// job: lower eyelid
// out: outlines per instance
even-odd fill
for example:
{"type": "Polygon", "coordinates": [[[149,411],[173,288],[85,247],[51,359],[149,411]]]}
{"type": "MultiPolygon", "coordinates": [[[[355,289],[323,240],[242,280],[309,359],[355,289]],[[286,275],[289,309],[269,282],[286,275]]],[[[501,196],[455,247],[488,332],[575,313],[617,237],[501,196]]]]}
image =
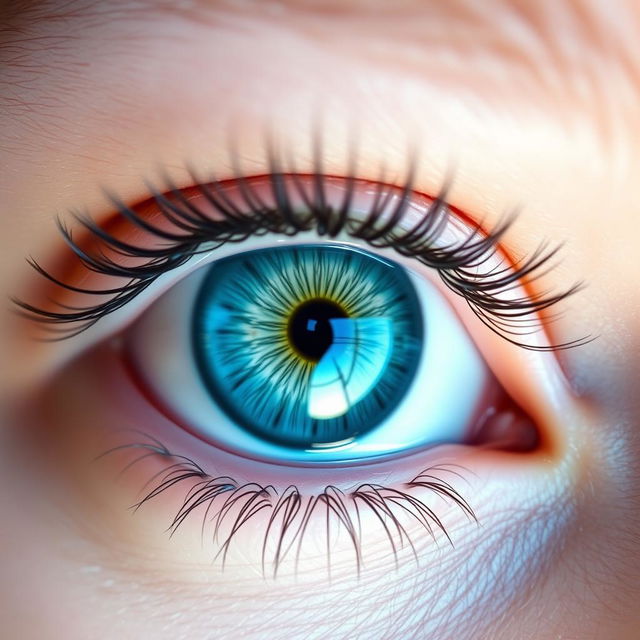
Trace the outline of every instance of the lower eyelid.
{"type": "MultiPolygon", "coordinates": [[[[108,517],[127,518],[124,528],[137,529],[127,510],[156,486],[148,481],[176,462],[157,455],[150,456],[129,467],[132,461],[146,454],[137,445],[159,438],[175,455],[192,457],[209,475],[232,476],[240,484],[258,482],[262,485],[273,484],[280,492],[291,484],[296,484],[304,497],[320,494],[330,484],[347,492],[363,482],[380,483],[390,487],[399,486],[415,477],[428,462],[421,456],[404,459],[401,467],[395,464],[360,467],[357,471],[333,467],[300,473],[301,469],[280,467],[248,461],[210,448],[211,458],[204,456],[202,444],[168,421],[130,387],[120,360],[108,346],[87,355],[60,372],[52,387],[44,391],[37,410],[56,425],[57,457],[65,462],[65,472],[75,476],[73,493],[82,493],[90,511],[117,497],[121,511],[108,511],[108,517]],[[59,405],[59,397],[72,397],[79,384],[85,392],[76,404],[59,405]],[[124,444],[124,449],[105,455],[103,453],[124,444]],[[117,406],[126,406],[126,415],[118,415],[117,406]],[[110,403],[109,398],[118,398],[117,404],[110,403]],[[99,368],[94,367],[97,360],[102,364],[99,368]]],[[[164,532],[190,487],[188,483],[151,501],[139,515],[140,519],[153,521],[154,532],[164,532]]],[[[198,532],[200,522],[197,518],[186,527],[193,534],[198,532]]],[[[457,476],[452,474],[451,480],[457,481],[457,476]]]]}
{"type": "MultiPolygon", "coordinates": [[[[88,356],[60,373],[50,388],[44,391],[35,410],[47,418],[47,428],[55,427],[55,450],[49,454],[64,466],[54,470],[55,476],[64,475],[72,488],[60,495],[76,497],[83,506],[77,513],[81,534],[99,545],[123,549],[129,567],[145,568],[157,575],[199,586],[220,579],[228,591],[244,580],[255,580],[256,564],[247,563],[247,549],[259,549],[262,532],[256,521],[248,525],[229,552],[226,569],[221,573],[219,563],[212,563],[212,545],[200,538],[201,520],[197,517],[171,539],[166,530],[186,495],[181,489],[160,496],[133,515],[128,507],[144,496],[143,486],[154,474],[166,468],[166,462],[153,456],[121,474],[129,458],[108,455],[93,463],[89,458],[119,444],[136,442],[142,439],[123,430],[147,425],[176,453],[195,457],[203,467],[208,467],[201,448],[168,422],[163,429],[164,418],[128,388],[115,360],[110,365],[95,369],[96,353],[88,356]],[[126,416],[119,410],[115,398],[127,402],[126,416]],[[61,406],[60,397],[75,398],[61,406]],[[79,383],[83,391],[79,400],[79,383]]],[[[474,574],[479,585],[467,606],[476,607],[486,598],[499,597],[508,582],[510,595],[535,579],[572,520],[573,471],[570,456],[560,471],[521,455],[486,451],[460,446],[443,447],[430,453],[426,452],[368,478],[393,487],[432,463],[457,464],[462,477],[451,476],[450,481],[472,505],[480,524],[473,523],[459,508],[448,506],[434,495],[425,500],[442,519],[454,542],[453,549],[440,533],[438,546],[417,524],[409,531],[420,558],[418,566],[406,540],[404,548],[398,547],[400,566],[397,574],[387,573],[394,565],[392,552],[383,529],[376,529],[365,553],[363,571],[369,572],[378,568],[391,582],[408,578],[426,580],[425,588],[434,589],[433,598],[449,598],[433,586],[456,565],[466,577],[457,585],[468,584],[474,574]],[[488,572],[500,576],[500,582],[483,584],[481,576],[488,572]]],[[[325,517],[319,513],[306,540],[311,545],[297,580],[326,583],[325,517]]],[[[342,535],[333,550],[333,575],[346,579],[355,577],[354,550],[347,536],[342,535]]],[[[248,481],[269,479],[249,464],[243,478],[248,481]]],[[[293,579],[294,566],[285,564],[277,580],[286,583],[293,579]]],[[[305,487],[299,476],[295,478],[303,491],[311,492],[324,485],[321,478],[305,487]]],[[[212,472],[238,471],[211,458],[212,472]]],[[[344,488],[358,479],[346,474],[333,483],[344,488]]]]}
{"type": "MultiPolygon", "coordinates": [[[[75,492],[81,491],[92,508],[115,500],[120,506],[118,512],[108,509],[109,517],[126,518],[120,527],[129,539],[151,535],[161,545],[166,528],[179,509],[188,489],[180,488],[159,496],[144,506],[139,518],[131,518],[128,508],[154,487],[148,480],[167,469],[167,460],[155,455],[145,459],[120,475],[135,456],[123,449],[123,455],[106,456],[87,467],[88,458],[99,455],[112,447],[145,442],[144,431],[161,441],[172,453],[192,458],[211,475],[232,475],[242,482],[272,483],[281,491],[289,484],[296,484],[304,495],[316,495],[330,483],[346,491],[361,482],[378,482],[388,487],[399,487],[428,467],[439,464],[454,465],[461,476],[444,476],[476,510],[482,527],[487,526],[493,509],[483,496],[497,477],[522,476],[523,468],[521,455],[479,450],[463,446],[443,446],[383,465],[372,465],[368,468],[319,470],[313,479],[302,477],[297,469],[277,470],[270,476],[268,465],[225,463],[226,454],[218,453],[209,459],[205,458],[201,443],[179,429],[147,403],[127,381],[127,376],[114,350],[108,345],[103,345],[61,370],[50,389],[43,395],[41,411],[56,423],[66,425],[66,433],[57,433],[60,460],[66,460],[65,443],[72,446],[75,457],[83,457],[76,470],[75,492]],[[74,399],[79,405],[60,406],[59,399],[64,397],[74,399]],[[126,406],[126,415],[116,409],[126,406]]],[[[472,536],[468,528],[476,526],[463,510],[433,496],[427,502],[460,540],[472,536]]],[[[185,528],[184,538],[165,547],[168,559],[197,543],[201,522],[197,517],[185,528]]],[[[536,460],[548,459],[548,454],[529,454],[526,468],[535,469],[536,460]]],[[[206,546],[197,553],[211,561],[211,548],[206,546]]],[[[345,545],[339,555],[349,564],[349,545],[345,545]]],[[[249,525],[246,534],[250,540],[257,532],[249,525]]],[[[424,531],[417,544],[426,545],[424,531]]],[[[541,485],[539,499],[547,500],[541,485]]],[[[373,547],[382,552],[377,542],[373,547]]]]}

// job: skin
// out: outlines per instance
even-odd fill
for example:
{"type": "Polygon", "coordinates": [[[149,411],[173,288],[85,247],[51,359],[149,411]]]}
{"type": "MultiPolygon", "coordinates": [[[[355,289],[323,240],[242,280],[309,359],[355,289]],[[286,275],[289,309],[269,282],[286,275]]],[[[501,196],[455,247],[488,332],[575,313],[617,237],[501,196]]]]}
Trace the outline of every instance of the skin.
{"type": "MultiPolygon", "coordinates": [[[[120,477],[121,461],[90,462],[109,442],[115,426],[137,426],[150,418],[115,361],[91,340],[45,344],[33,341],[32,328],[7,310],[2,319],[2,437],[0,448],[1,561],[0,624],[9,638],[135,638],[632,638],[639,624],[640,436],[639,352],[640,266],[636,185],[640,183],[640,8],[634,3],[488,1],[424,2],[196,2],[183,4],[147,2],[5,2],[0,11],[0,129],[1,295],[34,298],[42,294],[41,282],[23,261],[28,254],[54,261],[65,255],[52,215],[86,207],[103,223],[111,213],[100,190],[104,185],[131,204],[147,197],[142,178],[157,179],[160,166],[183,188],[194,183],[183,167],[187,161],[202,174],[231,175],[229,131],[234,131],[245,174],[265,172],[263,144],[265,125],[302,171],[310,167],[310,130],[321,120],[326,173],[345,174],[350,136],[357,128],[359,176],[376,180],[382,161],[401,177],[411,146],[421,151],[415,189],[434,195],[454,168],[449,202],[490,227],[506,209],[523,208],[504,244],[514,256],[531,253],[541,241],[564,242],[560,263],[535,285],[562,290],[582,278],[589,286],[571,298],[547,332],[556,344],[591,334],[598,338],[587,345],[537,359],[484,330],[459,304],[460,315],[496,376],[537,421],[545,447],[526,455],[455,446],[381,469],[338,470],[330,481],[342,486],[386,475],[394,483],[434,461],[457,462],[471,471],[459,488],[482,522],[478,528],[453,509],[444,513],[456,548],[419,536],[420,568],[404,557],[397,570],[381,535],[371,537],[366,571],[357,580],[347,543],[338,542],[332,580],[326,576],[324,554],[309,551],[297,582],[289,567],[277,580],[263,579],[248,551],[258,538],[248,529],[224,572],[211,563],[211,548],[199,546],[198,523],[171,539],[164,530],[180,495],[166,498],[133,517],[128,509],[152,467],[120,477]],[[546,385],[538,364],[563,369],[546,385]]],[[[172,447],[204,464],[239,465],[154,413],[152,425],[172,447]]],[[[328,483],[324,470],[303,480],[309,493],[328,483]]],[[[243,478],[274,471],[257,465],[232,469],[243,478]]],[[[299,481],[299,471],[279,469],[277,482],[299,481]]]]}

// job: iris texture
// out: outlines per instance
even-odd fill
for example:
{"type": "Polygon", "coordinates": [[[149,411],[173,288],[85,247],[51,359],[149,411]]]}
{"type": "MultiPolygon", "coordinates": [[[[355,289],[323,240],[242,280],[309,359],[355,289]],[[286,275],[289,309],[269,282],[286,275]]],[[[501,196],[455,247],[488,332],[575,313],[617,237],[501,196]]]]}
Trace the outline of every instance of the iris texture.
{"type": "Polygon", "coordinates": [[[425,330],[419,300],[404,267],[362,250],[346,246],[324,244],[285,246],[246,252],[217,261],[209,269],[195,300],[192,325],[192,343],[199,372],[211,396],[235,422],[262,438],[286,446],[298,448],[330,447],[346,443],[375,427],[398,406],[414,378],[422,350],[425,330]]]}

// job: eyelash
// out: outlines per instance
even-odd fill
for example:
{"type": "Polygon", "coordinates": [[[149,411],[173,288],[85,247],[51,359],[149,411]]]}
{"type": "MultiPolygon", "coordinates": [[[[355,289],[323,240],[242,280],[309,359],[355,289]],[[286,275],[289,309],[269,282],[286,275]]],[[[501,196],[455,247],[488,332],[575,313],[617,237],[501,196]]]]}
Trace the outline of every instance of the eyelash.
{"type": "MultiPolygon", "coordinates": [[[[559,293],[539,293],[504,299],[501,295],[520,285],[529,285],[541,276],[558,250],[543,243],[531,255],[511,266],[500,254],[499,243],[516,218],[508,215],[488,234],[474,224],[466,237],[455,243],[437,247],[452,216],[459,216],[447,202],[448,184],[431,201],[423,218],[411,228],[397,232],[413,196],[413,166],[400,187],[385,182],[383,174],[376,183],[358,179],[352,172],[343,178],[347,189],[339,207],[327,205],[326,181],[335,177],[324,174],[317,153],[312,173],[283,172],[270,152],[267,175],[246,177],[236,170],[234,178],[202,184],[191,171],[196,190],[216,212],[217,220],[188,200],[184,192],[167,180],[164,194],[149,185],[150,198],[171,231],[156,226],[114,196],[108,196],[123,220],[164,243],[155,248],[129,243],[101,228],[90,217],[74,214],[76,220],[98,243],[98,248],[88,252],[74,238],[73,231],[59,218],[56,223],[67,245],[85,269],[103,276],[128,280],[121,286],[87,289],[57,278],[32,258],[28,262],[42,276],[64,291],[108,298],[86,307],[72,307],[57,303],[61,310],[44,309],[14,297],[13,302],[31,319],[51,326],[68,325],[55,340],[72,337],[129,303],[164,274],[179,267],[196,255],[207,253],[227,243],[239,243],[254,235],[273,233],[293,236],[304,231],[314,231],[333,239],[343,231],[375,248],[390,248],[435,270],[448,288],[463,298],[482,323],[513,345],[533,350],[565,349],[590,341],[589,337],[551,346],[531,345],[517,338],[536,329],[535,315],[580,290],[579,283],[559,293]],[[357,185],[374,185],[373,205],[360,221],[350,216],[350,208],[357,185]],[[253,187],[252,179],[267,179],[275,204],[268,206],[253,187]],[[225,186],[235,180],[242,200],[242,209],[226,196],[225,186]],[[293,208],[291,196],[294,192],[305,205],[302,212],[293,208]],[[385,218],[392,195],[400,196],[390,215],[385,218]],[[308,191],[302,183],[304,179],[313,185],[308,191]]],[[[425,489],[454,505],[471,520],[478,522],[473,510],[453,486],[437,475],[459,472],[445,466],[431,467],[398,488],[366,483],[345,492],[330,484],[316,495],[303,495],[294,484],[281,491],[256,483],[239,483],[231,478],[214,477],[189,458],[171,452],[157,440],[146,435],[148,441],[124,444],[102,454],[136,450],[144,452],[126,465],[125,471],[151,455],[166,461],[166,466],[145,484],[152,487],[132,508],[136,510],[174,487],[189,486],[168,529],[171,535],[200,508],[202,512],[202,536],[208,523],[212,526],[212,538],[220,543],[214,559],[221,558],[223,567],[234,533],[260,512],[270,510],[262,550],[262,568],[265,573],[267,547],[275,543],[271,561],[274,579],[284,558],[294,548],[296,565],[310,517],[321,509],[326,510],[326,536],[329,541],[330,518],[346,529],[352,543],[358,575],[362,564],[360,513],[367,507],[382,528],[398,566],[398,551],[408,546],[417,564],[419,557],[399,515],[419,524],[433,539],[439,530],[451,542],[443,522],[414,492],[425,489]]],[[[329,573],[331,569],[331,553],[327,545],[329,573]]]]}
{"type": "Polygon", "coordinates": [[[373,483],[363,483],[347,492],[329,484],[317,495],[303,496],[295,485],[290,485],[280,492],[273,486],[252,482],[241,484],[229,476],[213,477],[189,457],[174,454],[159,441],[147,434],[143,434],[148,441],[130,443],[114,447],[101,454],[96,460],[121,452],[142,451],[140,455],[128,461],[121,474],[152,455],[167,461],[166,467],[152,476],[145,486],[154,485],[132,508],[135,513],[147,503],[174,487],[192,483],[167,529],[171,536],[200,508],[202,515],[201,535],[204,540],[206,526],[211,525],[211,538],[218,546],[213,562],[220,560],[223,569],[232,542],[239,530],[264,509],[271,512],[265,528],[261,553],[262,575],[267,576],[267,548],[275,539],[274,552],[270,560],[272,568],[271,577],[276,578],[282,563],[290,553],[294,553],[296,572],[303,540],[310,520],[317,510],[324,509],[326,526],[327,571],[331,575],[331,555],[329,543],[333,521],[337,529],[344,527],[351,542],[358,577],[363,566],[361,510],[368,508],[382,528],[398,569],[399,552],[408,547],[417,566],[420,559],[410,535],[402,521],[404,517],[419,524],[435,541],[439,530],[452,546],[452,541],[441,519],[418,497],[411,494],[416,490],[426,490],[458,508],[469,520],[479,523],[473,509],[450,483],[434,474],[450,474],[462,478],[455,465],[435,465],[424,470],[399,489],[373,483]]]}
{"type": "Polygon", "coordinates": [[[315,160],[315,171],[310,174],[284,173],[270,153],[268,159],[269,172],[268,178],[276,206],[266,205],[245,176],[234,177],[247,210],[240,210],[224,193],[225,181],[214,181],[194,187],[222,218],[214,221],[185,197],[184,193],[167,181],[169,189],[167,196],[149,186],[150,196],[163,218],[182,233],[172,233],[153,225],[114,196],[108,196],[124,220],[169,245],[154,249],[126,243],[101,228],[87,216],[73,215],[80,225],[117,256],[145,260],[142,264],[128,266],[102,251],[87,253],[73,237],[73,232],[58,218],[57,225],[67,245],[87,270],[104,276],[127,279],[128,283],[114,288],[85,289],[56,278],[34,259],[27,260],[37,272],[60,288],[76,293],[110,297],[105,301],[85,307],[60,306],[63,311],[51,311],[13,297],[14,302],[28,318],[47,324],[71,324],[76,326],[62,332],[61,340],[76,335],[131,301],[162,275],[182,265],[193,257],[229,243],[239,243],[251,236],[272,233],[293,236],[302,231],[313,231],[332,238],[344,231],[376,248],[392,248],[401,255],[413,258],[436,271],[446,286],[465,300],[473,312],[486,326],[512,344],[536,351],[564,349],[581,345],[591,340],[589,336],[560,344],[541,346],[528,344],[517,338],[536,329],[537,323],[531,316],[558,303],[582,288],[581,282],[558,293],[535,293],[502,300],[501,295],[520,285],[529,285],[542,275],[543,269],[557,253],[558,247],[550,249],[544,242],[529,256],[512,267],[479,269],[498,253],[498,244],[516,217],[507,217],[485,236],[478,225],[473,226],[465,240],[442,247],[433,246],[447,228],[452,209],[446,202],[447,186],[433,199],[423,219],[407,231],[397,232],[412,197],[413,169],[401,188],[378,181],[372,207],[361,222],[349,217],[349,210],[357,183],[363,182],[351,174],[345,178],[347,187],[341,207],[334,208],[326,204],[326,180],[331,177],[322,173],[319,159],[315,160]],[[290,182],[307,207],[304,213],[296,212],[291,204],[290,182]],[[402,194],[388,220],[378,225],[393,193],[402,194]],[[301,183],[302,178],[312,179],[313,193],[309,194],[301,183]]]}

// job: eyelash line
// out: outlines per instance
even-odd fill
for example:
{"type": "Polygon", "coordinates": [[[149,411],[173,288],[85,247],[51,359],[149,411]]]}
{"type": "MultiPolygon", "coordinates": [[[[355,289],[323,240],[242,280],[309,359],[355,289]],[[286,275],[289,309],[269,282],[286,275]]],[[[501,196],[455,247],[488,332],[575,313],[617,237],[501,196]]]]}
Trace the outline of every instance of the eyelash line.
{"type": "Polygon", "coordinates": [[[144,260],[142,264],[126,266],[99,249],[88,254],[74,238],[72,230],[58,217],[57,226],[67,245],[86,269],[104,276],[128,279],[128,283],[113,288],[89,289],[74,286],[55,277],[31,257],[27,261],[40,275],[64,290],[88,295],[111,296],[108,300],[84,307],[67,306],[53,301],[62,311],[51,311],[14,297],[12,301],[27,318],[46,325],[51,333],[59,330],[49,325],[73,324],[52,340],[60,340],[75,336],[137,297],[160,276],[182,265],[194,256],[212,251],[227,243],[239,243],[251,236],[272,233],[293,236],[300,232],[314,230],[321,236],[335,237],[344,230],[352,237],[363,240],[374,248],[392,248],[401,255],[413,258],[436,271],[446,286],[465,300],[472,311],[489,329],[516,346],[537,351],[559,350],[579,346],[593,340],[591,336],[551,345],[530,345],[518,338],[538,331],[540,321],[531,316],[556,304],[583,288],[580,282],[558,293],[549,292],[533,293],[510,299],[500,299],[501,295],[519,286],[528,286],[554,267],[546,267],[561,247],[551,248],[543,241],[533,253],[514,264],[480,270],[483,265],[498,253],[498,243],[516,219],[516,213],[506,216],[485,236],[479,223],[474,224],[465,240],[442,247],[433,246],[447,227],[453,209],[445,202],[449,184],[445,184],[430,204],[424,217],[410,229],[397,232],[411,200],[414,169],[412,163],[403,186],[397,187],[379,180],[371,208],[361,221],[350,218],[349,212],[356,184],[361,181],[350,171],[345,179],[347,187],[341,206],[335,208],[327,204],[325,180],[335,177],[321,173],[321,163],[317,153],[313,174],[284,173],[273,153],[269,152],[267,177],[270,184],[275,206],[268,205],[236,167],[236,182],[247,210],[241,210],[224,192],[225,181],[198,182],[194,172],[190,171],[197,190],[223,219],[214,220],[187,199],[182,191],[165,178],[169,191],[165,194],[146,184],[161,216],[181,233],[166,231],[152,224],[113,194],[106,194],[121,217],[137,228],[167,242],[166,246],[153,249],[127,243],[104,230],[87,215],[72,214],[78,223],[115,255],[144,260]],[[309,211],[300,213],[293,207],[290,191],[293,187],[309,211]],[[400,197],[387,221],[379,223],[393,195],[400,191],[400,197]],[[308,193],[301,181],[311,177],[313,193],[308,193]]]}
{"type": "Polygon", "coordinates": [[[121,451],[142,450],[142,454],[126,464],[119,474],[124,473],[149,456],[157,456],[171,463],[146,481],[143,490],[153,485],[140,500],[131,506],[134,513],[150,501],[172,488],[189,481],[195,481],[186,494],[167,531],[171,537],[198,508],[203,509],[200,541],[204,542],[207,523],[212,525],[211,539],[218,547],[212,562],[220,559],[223,571],[231,544],[237,532],[265,508],[271,511],[265,530],[261,552],[262,576],[267,577],[267,548],[273,534],[277,537],[271,562],[272,568],[271,578],[275,579],[283,561],[294,551],[296,573],[305,532],[316,509],[325,508],[327,569],[331,579],[331,544],[332,520],[338,528],[345,527],[353,547],[358,578],[363,567],[361,509],[368,509],[380,523],[394,558],[396,570],[399,566],[398,553],[406,547],[410,549],[415,562],[419,567],[419,557],[414,544],[398,514],[411,516],[436,542],[436,531],[442,532],[452,547],[453,542],[442,521],[430,507],[409,491],[423,488],[437,495],[451,506],[456,505],[469,521],[479,522],[474,510],[451,484],[433,473],[448,473],[463,478],[453,467],[464,468],[453,464],[431,466],[403,485],[405,489],[395,489],[376,483],[363,483],[347,492],[329,484],[317,495],[303,496],[297,486],[290,485],[280,492],[272,485],[263,485],[254,482],[240,483],[228,476],[213,477],[189,457],[174,454],[159,441],[148,434],[143,434],[151,442],[135,442],[114,447],[97,456],[95,461],[121,451]],[[228,532],[222,537],[223,528],[228,532]]]}

